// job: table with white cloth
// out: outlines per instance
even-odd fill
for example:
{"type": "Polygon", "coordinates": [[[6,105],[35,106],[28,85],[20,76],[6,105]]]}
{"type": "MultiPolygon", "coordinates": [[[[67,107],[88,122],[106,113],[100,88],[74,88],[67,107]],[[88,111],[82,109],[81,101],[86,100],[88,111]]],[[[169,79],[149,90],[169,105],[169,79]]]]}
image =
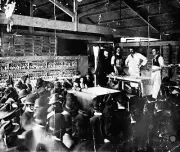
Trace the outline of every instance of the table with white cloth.
{"type": "Polygon", "coordinates": [[[77,98],[78,101],[82,107],[84,109],[88,110],[92,108],[93,100],[95,97],[100,96],[110,95],[118,93],[121,93],[119,92],[121,91],[112,89],[101,87],[90,87],[92,88],[83,89],[80,91],[71,91],[73,90],[67,91],[73,93],[77,98]]]}
{"type": "Polygon", "coordinates": [[[142,97],[147,96],[152,94],[152,84],[151,77],[139,76],[117,76],[109,75],[108,77],[113,79],[117,79],[121,81],[122,81],[122,91],[124,88],[124,84],[125,82],[129,82],[138,83],[139,87],[139,88],[141,92],[142,97]]]}

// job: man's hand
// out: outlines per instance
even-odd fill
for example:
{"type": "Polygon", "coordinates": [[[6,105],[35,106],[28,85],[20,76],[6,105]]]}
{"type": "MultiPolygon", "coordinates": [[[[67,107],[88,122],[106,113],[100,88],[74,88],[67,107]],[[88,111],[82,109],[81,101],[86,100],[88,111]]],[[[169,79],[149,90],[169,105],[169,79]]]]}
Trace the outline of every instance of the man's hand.
{"type": "Polygon", "coordinates": [[[138,67],[140,69],[142,67],[141,63],[138,67]]]}
{"type": "Polygon", "coordinates": [[[115,67],[114,72],[115,70],[115,74],[118,74],[118,71],[115,67]]]}

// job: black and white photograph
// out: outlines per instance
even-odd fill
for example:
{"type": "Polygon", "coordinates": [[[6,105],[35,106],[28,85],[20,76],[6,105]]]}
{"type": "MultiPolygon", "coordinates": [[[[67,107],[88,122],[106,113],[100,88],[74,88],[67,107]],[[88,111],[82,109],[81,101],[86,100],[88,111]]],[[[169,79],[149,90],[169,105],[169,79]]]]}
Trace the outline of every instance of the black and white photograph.
{"type": "Polygon", "coordinates": [[[180,16],[180,0],[0,0],[0,152],[180,152],[180,16]]]}

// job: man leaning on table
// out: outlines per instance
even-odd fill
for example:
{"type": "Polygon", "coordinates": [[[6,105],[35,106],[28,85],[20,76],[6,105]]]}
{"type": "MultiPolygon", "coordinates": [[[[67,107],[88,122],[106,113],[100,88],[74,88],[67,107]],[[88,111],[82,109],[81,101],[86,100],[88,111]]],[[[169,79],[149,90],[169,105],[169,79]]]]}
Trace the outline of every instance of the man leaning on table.
{"type": "Polygon", "coordinates": [[[136,77],[140,76],[140,68],[141,66],[145,66],[147,62],[147,58],[141,54],[136,52],[133,48],[131,48],[129,49],[130,53],[130,56],[129,54],[125,61],[125,65],[130,69],[128,71],[130,76],[138,76],[136,77]]]}

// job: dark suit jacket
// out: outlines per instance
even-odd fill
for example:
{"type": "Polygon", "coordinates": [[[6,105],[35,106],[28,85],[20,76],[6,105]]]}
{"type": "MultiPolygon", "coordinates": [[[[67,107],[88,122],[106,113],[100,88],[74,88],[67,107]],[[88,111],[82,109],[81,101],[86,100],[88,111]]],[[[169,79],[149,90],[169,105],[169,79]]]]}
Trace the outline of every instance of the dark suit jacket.
{"type": "Polygon", "coordinates": [[[103,123],[102,118],[102,116],[93,116],[90,120],[92,127],[92,132],[94,133],[95,143],[96,141],[96,146],[97,148],[102,144],[104,143],[104,138],[105,138],[103,130],[102,131],[103,126],[102,121],[103,123]]]}
{"type": "Polygon", "coordinates": [[[58,141],[52,138],[52,136],[46,131],[45,127],[41,126],[36,126],[32,129],[34,130],[29,131],[25,134],[24,145],[27,146],[30,151],[30,152],[34,152],[34,151],[39,148],[37,147],[41,148],[38,146],[42,146],[45,150],[46,149],[47,152],[59,151],[66,152],[68,151],[68,148],[60,141],[58,141]]]}

